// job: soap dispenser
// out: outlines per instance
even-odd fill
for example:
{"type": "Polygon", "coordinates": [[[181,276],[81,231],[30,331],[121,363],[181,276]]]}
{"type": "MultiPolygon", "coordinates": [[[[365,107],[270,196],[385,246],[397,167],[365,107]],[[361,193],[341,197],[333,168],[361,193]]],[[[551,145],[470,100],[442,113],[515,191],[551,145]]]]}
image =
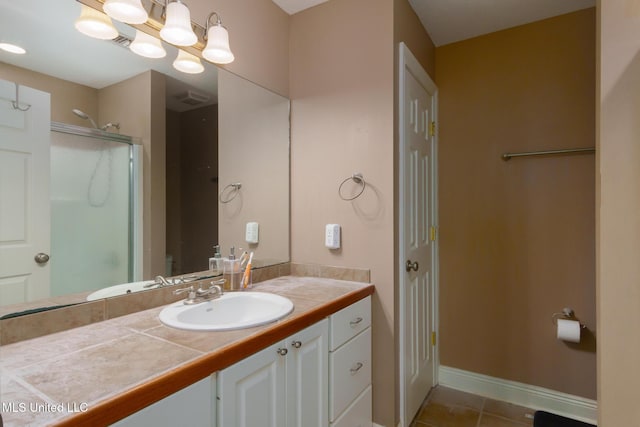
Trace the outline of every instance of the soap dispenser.
{"type": "Polygon", "coordinates": [[[223,260],[223,274],[224,282],[223,286],[225,291],[229,291],[240,290],[241,288],[240,260],[236,258],[235,251],[235,247],[231,247],[229,257],[223,260]]]}
{"type": "Polygon", "coordinates": [[[220,249],[220,245],[215,245],[214,248],[215,253],[213,257],[209,259],[209,268],[212,272],[212,275],[217,276],[223,273],[223,260],[221,256],[220,249]]]}

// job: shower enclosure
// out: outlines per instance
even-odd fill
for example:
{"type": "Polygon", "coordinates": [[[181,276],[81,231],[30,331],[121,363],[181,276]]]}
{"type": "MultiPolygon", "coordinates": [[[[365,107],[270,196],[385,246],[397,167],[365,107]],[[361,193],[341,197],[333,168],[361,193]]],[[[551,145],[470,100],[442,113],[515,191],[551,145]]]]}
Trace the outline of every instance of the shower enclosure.
{"type": "Polygon", "coordinates": [[[93,129],[52,122],[51,131],[51,254],[51,296],[95,290],[112,285],[134,281],[135,223],[138,153],[139,147],[131,137],[93,129]]]}

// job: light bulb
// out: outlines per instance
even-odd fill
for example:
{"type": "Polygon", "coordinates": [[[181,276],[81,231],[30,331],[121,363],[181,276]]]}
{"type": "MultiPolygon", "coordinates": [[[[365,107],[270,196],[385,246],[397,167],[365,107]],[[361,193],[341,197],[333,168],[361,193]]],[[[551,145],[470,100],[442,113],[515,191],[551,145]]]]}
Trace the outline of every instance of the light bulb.
{"type": "Polygon", "coordinates": [[[129,47],[131,51],[141,56],[149,58],[162,58],[166,56],[166,52],[162,45],[160,40],[137,29],[135,38],[129,47]]]}
{"type": "Polygon", "coordinates": [[[75,22],[75,28],[82,33],[91,37],[106,40],[113,39],[118,36],[118,30],[114,27],[110,18],[105,14],[82,4],[81,14],[75,22]]]}
{"type": "Polygon", "coordinates": [[[118,20],[125,23],[134,24],[140,24],[145,23],[148,19],[148,14],[142,5],[140,0],[106,0],[103,6],[103,9],[107,15],[114,19],[118,20]]]}
{"type": "Polygon", "coordinates": [[[195,44],[198,39],[191,26],[190,13],[186,5],[179,2],[172,2],[167,5],[165,25],[160,31],[160,35],[162,39],[172,44],[179,46],[190,46],[195,44]]]}
{"type": "Polygon", "coordinates": [[[173,63],[174,68],[182,72],[190,74],[196,74],[204,72],[204,67],[201,62],[199,58],[185,51],[180,49],[178,55],[176,59],[173,63]]]}
{"type": "Polygon", "coordinates": [[[206,46],[202,53],[204,58],[211,62],[221,64],[227,64],[234,61],[234,56],[230,49],[228,32],[225,27],[218,23],[210,27],[208,31],[208,41],[206,46]]]}

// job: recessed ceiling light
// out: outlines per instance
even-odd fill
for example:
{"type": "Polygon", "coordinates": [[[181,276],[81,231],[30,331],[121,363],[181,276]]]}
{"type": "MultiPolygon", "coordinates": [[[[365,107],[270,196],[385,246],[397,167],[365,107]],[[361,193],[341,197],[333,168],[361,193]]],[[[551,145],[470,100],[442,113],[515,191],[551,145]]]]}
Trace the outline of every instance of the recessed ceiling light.
{"type": "Polygon", "coordinates": [[[0,43],[0,49],[1,49],[8,52],[16,54],[25,54],[26,50],[19,46],[13,44],[7,43],[0,43]]]}

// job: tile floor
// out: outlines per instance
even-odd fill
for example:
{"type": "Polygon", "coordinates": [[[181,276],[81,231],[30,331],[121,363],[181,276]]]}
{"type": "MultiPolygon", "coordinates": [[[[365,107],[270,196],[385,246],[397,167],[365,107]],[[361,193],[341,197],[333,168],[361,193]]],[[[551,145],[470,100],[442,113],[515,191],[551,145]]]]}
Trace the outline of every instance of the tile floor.
{"type": "Polygon", "coordinates": [[[418,414],[412,423],[410,427],[516,427],[533,426],[533,416],[534,410],[527,408],[439,386],[430,392],[418,414]]]}

